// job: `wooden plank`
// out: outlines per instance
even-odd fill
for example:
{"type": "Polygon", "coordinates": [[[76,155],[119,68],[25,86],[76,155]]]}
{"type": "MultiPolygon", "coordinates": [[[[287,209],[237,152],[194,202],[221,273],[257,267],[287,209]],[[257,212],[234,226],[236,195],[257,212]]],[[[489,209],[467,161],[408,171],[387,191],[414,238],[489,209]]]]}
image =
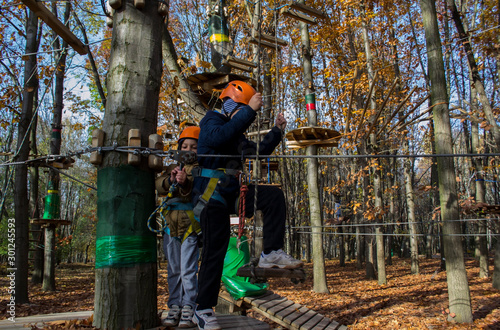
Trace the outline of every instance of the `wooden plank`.
{"type": "Polygon", "coordinates": [[[279,51],[281,48],[281,46],[272,43],[262,39],[260,41],[256,38],[252,38],[254,37],[251,38],[247,41],[252,44],[259,45],[260,43],[260,46],[271,50],[276,50],[276,47],[279,51]]]}
{"type": "Polygon", "coordinates": [[[310,330],[308,329],[320,330],[324,329],[324,325],[323,327],[320,326],[320,322],[326,319],[328,323],[329,320],[322,315],[317,313],[315,315],[305,323],[300,326],[300,330],[310,330]]]}
{"type": "MultiPolygon", "coordinates": [[[[256,277],[259,278],[266,278],[273,277],[288,278],[305,279],[306,277],[305,271],[301,268],[295,269],[268,268],[267,268],[255,267],[253,270],[256,277]]],[[[237,275],[243,277],[252,277],[252,271],[251,267],[242,267],[237,270],[237,275]]],[[[262,167],[264,168],[264,164],[262,167]]]]}
{"type": "Polygon", "coordinates": [[[288,301],[288,299],[284,297],[280,297],[280,298],[269,301],[260,305],[259,308],[267,312],[267,311],[276,306],[277,306],[286,301],[288,301]]]}
{"type": "Polygon", "coordinates": [[[277,313],[276,314],[275,316],[280,319],[283,320],[288,316],[294,313],[297,313],[302,306],[298,304],[294,303],[294,304],[288,307],[277,313]]]}
{"type": "Polygon", "coordinates": [[[226,58],[227,61],[231,63],[232,62],[243,65],[248,66],[254,68],[258,67],[257,66],[254,62],[246,60],[236,58],[228,55],[226,58]]]}
{"type": "Polygon", "coordinates": [[[286,46],[289,44],[284,40],[271,35],[261,34],[257,34],[255,37],[258,41],[259,37],[263,40],[273,44],[277,44],[279,46],[286,46]]]}
{"type": "Polygon", "coordinates": [[[34,0],[22,0],[23,3],[31,10],[51,28],[62,38],[76,51],[81,55],[87,54],[87,46],[84,45],[54,14],[42,4],[34,0]]]}
{"type": "Polygon", "coordinates": [[[223,60],[222,63],[224,65],[226,65],[236,69],[238,69],[245,72],[252,72],[253,70],[251,67],[234,62],[231,62],[227,60],[223,60]]]}
{"type": "Polygon", "coordinates": [[[323,329],[328,330],[333,330],[338,329],[340,325],[339,324],[339,323],[333,320],[328,320],[330,321],[328,325],[323,329]]]}
{"type": "Polygon", "coordinates": [[[256,307],[252,307],[252,311],[253,310],[259,313],[265,317],[280,325],[285,328],[289,328],[290,326],[288,323],[278,318],[263,311],[256,307]]]}
{"type": "Polygon", "coordinates": [[[280,14],[287,17],[301,21],[307,24],[315,25],[318,23],[316,19],[295,11],[289,8],[285,7],[280,10],[280,14]]]}
{"type": "Polygon", "coordinates": [[[248,328],[255,329],[270,329],[270,326],[266,323],[262,321],[244,316],[238,315],[216,315],[217,321],[219,325],[220,325],[222,329],[250,329],[248,328]]]}
{"type": "Polygon", "coordinates": [[[299,317],[292,322],[292,326],[293,326],[298,329],[300,329],[301,326],[310,320],[315,316],[319,314],[318,313],[312,310],[308,310],[299,317]]]}
{"type": "MultiPolygon", "coordinates": [[[[332,322],[330,319],[325,317],[315,326],[319,329],[326,329],[332,322]]],[[[334,320],[333,322],[336,323],[334,320]]]]}
{"type": "Polygon", "coordinates": [[[252,305],[260,308],[261,305],[270,301],[281,298],[281,296],[277,294],[271,294],[273,295],[268,295],[264,297],[256,299],[252,301],[252,305]]]}
{"type": "Polygon", "coordinates": [[[299,305],[300,307],[295,309],[294,312],[289,314],[284,317],[284,321],[290,324],[291,324],[297,319],[303,315],[301,314],[303,314],[310,310],[306,307],[299,305]]]}
{"type": "Polygon", "coordinates": [[[326,18],[326,15],[321,11],[317,9],[298,2],[292,2],[289,4],[291,8],[302,12],[311,16],[313,16],[322,19],[326,18]]]}
{"type": "Polygon", "coordinates": [[[287,299],[287,300],[284,301],[280,303],[279,304],[269,308],[265,311],[269,314],[274,316],[274,315],[288,307],[294,304],[294,302],[287,299]]]}
{"type": "Polygon", "coordinates": [[[251,297],[244,297],[243,300],[248,303],[252,304],[253,301],[257,299],[262,298],[266,296],[274,294],[274,292],[270,291],[266,291],[263,295],[259,296],[251,297]]]}

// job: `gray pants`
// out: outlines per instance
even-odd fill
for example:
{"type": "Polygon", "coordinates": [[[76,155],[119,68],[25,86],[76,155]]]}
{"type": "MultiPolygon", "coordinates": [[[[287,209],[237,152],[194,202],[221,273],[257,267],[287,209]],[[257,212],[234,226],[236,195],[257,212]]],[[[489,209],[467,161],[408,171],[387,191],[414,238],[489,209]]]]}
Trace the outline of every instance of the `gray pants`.
{"type": "Polygon", "coordinates": [[[194,309],[196,305],[195,301],[197,294],[197,278],[199,251],[197,237],[194,233],[188,236],[182,244],[179,238],[174,238],[166,233],[163,238],[163,248],[168,261],[167,269],[168,273],[167,280],[169,291],[168,307],[175,305],[182,307],[188,305],[194,309]]]}

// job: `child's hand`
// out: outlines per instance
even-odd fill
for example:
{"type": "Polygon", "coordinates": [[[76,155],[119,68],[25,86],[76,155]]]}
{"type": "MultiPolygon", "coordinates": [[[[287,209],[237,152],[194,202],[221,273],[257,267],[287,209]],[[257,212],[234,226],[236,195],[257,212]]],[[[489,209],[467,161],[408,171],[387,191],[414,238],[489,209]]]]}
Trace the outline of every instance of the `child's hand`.
{"type": "Polygon", "coordinates": [[[175,179],[180,185],[184,185],[184,183],[186,182],[187,176],[187,172],[186,174],[184,167],[181,171],[180,168],[176,168],[177,171],[175,179]]]}
{"type": "Polygon", "coordinates": [[[172,184],[176,182],[176,176],[179,168],[178,167],[176,168],[171,171],[170,178],[169,177],[170,184],[172,184]]]}
{"type": "Polygon", "coordinates": [[[261,93],[257,93],[253,95],[248,104],[254,111],[259,111],[263,104],[262,98],[262,94],[261,93]]]}
{"type": "Polygon", "coordinates": [[[287,122],[283,114],[281,113],[279,113],[276,118],[275,122],[275,126],[276,126],[282,130],[285,130],[287,123],[287,122]]]}

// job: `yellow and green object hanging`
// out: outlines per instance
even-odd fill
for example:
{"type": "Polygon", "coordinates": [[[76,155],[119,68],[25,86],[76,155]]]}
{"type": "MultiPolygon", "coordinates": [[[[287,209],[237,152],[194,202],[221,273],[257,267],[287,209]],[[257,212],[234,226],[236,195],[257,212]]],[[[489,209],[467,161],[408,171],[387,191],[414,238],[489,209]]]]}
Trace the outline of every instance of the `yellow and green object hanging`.
{"type": "Polygon", "coordinates": [[[60,199],[59,190],[54,189],[54,184],[51,182],[49,182],[49,187],[46,195],[44,199],[44,212],[42,218],[45,219],[56,219],[60,218],[60,199]]]}
{"type": "Polygon", "coordinates": [[[209,29],[210,41],[211,43],[224,42],[229,42],[229,36],[228,38],[229,33],[227,25],[225,18],[217,15],[211,15],[209,22],[209,29]]]}

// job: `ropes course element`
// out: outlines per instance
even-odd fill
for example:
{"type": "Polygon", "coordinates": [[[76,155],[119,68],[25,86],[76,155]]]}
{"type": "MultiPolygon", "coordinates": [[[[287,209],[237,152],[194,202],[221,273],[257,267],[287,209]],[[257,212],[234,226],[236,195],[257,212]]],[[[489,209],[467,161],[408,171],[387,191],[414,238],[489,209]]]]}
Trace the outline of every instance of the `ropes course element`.
{"type": "MultiPolygon", "coordinates": [[[[159,157],[167,157],[172,158],[181,151],[175,150],[170,150],[166,152],[162,150],[153,148],[134,146],[114,146],[112,147],[89,147],[80,151],[70,153],[63,155],[48,155],[29,160],[23,161],[13,162],[12,159],[6,162],[0,164],[0,166],[30,165],[33,166],[45,166],[50,161],[55,161],[75,156],[79,157],[84,154],[95,152],[99,153],[110,152],[120,152],[131,153],[136,155],[147,156],[153,155],[159,157]]],[[[411,154],[403,155],[381,154],[349,155],[271,155],[259,156],[259,159],[303,159],[307,158],[330,159],[346,159],[369,158],[435,158],[450,157],[454,158],[495,157],[500,157],[500,153],[487,153],[483,154],[467,153],[462,153],[458,154],[411,154]]],[[[241,158],[241,155],[223,155],[199,154],[198,157],[210,157],[241,158]]],[[[255,156],[250,157],[255,159],[255,156]]]]}

